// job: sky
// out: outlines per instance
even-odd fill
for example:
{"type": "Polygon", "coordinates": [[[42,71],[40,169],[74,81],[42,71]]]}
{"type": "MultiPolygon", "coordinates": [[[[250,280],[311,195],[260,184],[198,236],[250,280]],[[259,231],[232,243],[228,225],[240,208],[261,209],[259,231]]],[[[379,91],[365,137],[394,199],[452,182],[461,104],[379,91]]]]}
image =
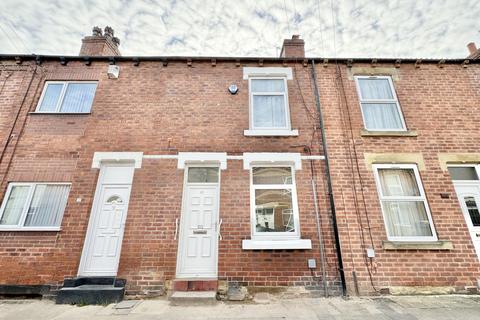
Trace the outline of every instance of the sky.
{"type": "Polygon", "coordinates": [[[81,45],[81,38],[90,34],[93,26],[111,26],[121,42],[120,50],[124,56],[231,56],[274,57],[279,55],[283,39],[299,34],[305,41],[306,55],[310,57],[332,57],[463,58],[468,55],[466,44],[473,41],[480,47],[480,1],[476,0],[307,0],[236,0],[232,1],[214,0],[76,0],[0,0],[0,53],[23,53],[77,55],[81,45]]]}

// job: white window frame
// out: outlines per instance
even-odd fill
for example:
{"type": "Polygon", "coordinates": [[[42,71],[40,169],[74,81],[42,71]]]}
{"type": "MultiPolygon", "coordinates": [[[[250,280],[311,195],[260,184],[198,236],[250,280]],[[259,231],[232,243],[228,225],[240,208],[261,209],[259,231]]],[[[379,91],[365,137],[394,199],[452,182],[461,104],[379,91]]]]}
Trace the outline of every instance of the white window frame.
{"type": "Polygon", "coordinates": [[[185,186],[194,186],[199,185],[197,186],[210,185],[220,185],[221,171],[222,171],[219,165],[214,163],[187,163],[184,168],[185,173],[184,171],[185,186]],[[216,182],[189,182],[188,180],[189,174],[188,176],[189,170],[192,168],[217,168],[218,170],[218,181],[216,182]]]}
{"type": "Polygon", "coordinates": [[[95,95],[98,85],[98,81],[46,81],[44,85],[42,93],[38,103],[36,109],[35,113],[58,114],[90,114],[93,106],[93,100],[89,112],[64,112],[60,111],[64,100],[68,85],[73,84],[96,84],[97,86],[95,89],[95,95]],[[55,111],[41,111],[40,109],[49,84],[62,84],[63,86],[56,106],[55,111]]]}
{"type": "Polygon", "coordinates": [[[27,216],[28,210],[31,204],[34,194],[37,185],[58,185],[71,186],[71,183],[65,183],[61,182],[57,183],[47,182],[10,182],[8,186],[0,208],[0,219],[2,218],[5,209],[13,187],[18,186],[29,186],[30,188],[26,200],[26,205],[25,205],[19,220],[18,224],[14,225],[0,225],[0,231],[60,231],[64,213],[63,211],[60,221],[60,226],[24,226],[27,216]]]}
{"type": "Polygon", "coordinates": [[[385,227],[387,234],[388,241],[417,242],[439,241],[432,218],[429,206],[424,190],[420,175],[416,164],[373,164],[372,167],[374,174],[378,193],[385,227]],[[390,235],[390,231],[388,229],[388,222],[385,213],[383,202],[384,200],[399,201],[423,201],[432,233],[432,236],[397,237],[390,235]],[[378,169],[413,169],[417,185],[420,195],[418,196],[384,196],[378,169]]]}
{"type": "Polygon", "coordinates": [[[300,224],[295,177],[295,168],[293,165],[277,164],[257,164],[259,165],[252,164],[250,168],[250,201],[251,221],[250,219],[251,227],[251,234],[252,240],[261,240],[265,241],[272,240],[293,240],[300,239],[300,224]],[[294,216],[294,222],[295,232],[256,232],[256,215],[255,194],[255,190],[260,190],[262,189],[276,189],[280,190],[285,189],[290,189],[292,196],[292,208],[294,216]],[[260,167],[289,167],[291,171],[292,183],[290,184],[253,184],[253,169],[260,167]]]}
{"type": "MultiPolygon", "coordinates": [[[[447,172],[449,167],[472,167],[474,168],[478,178],[479,178],[479,180],[455,180],[450,176],[451,179],[453,183],[458,182],[464,184],[470,184],[475,185],[480,184],[480,168],[480,164],[469,163],[461,164],[448,164],[447,162],[447,172]]],[[[451,174],[448,171],[449,175],[451,174]]]]}
{"type": "Polygon", "coordinates": [[[407,131],[407,129],[402,110],[401,109],[395,89],[391,76],[354,76],[355,80],[358,97],[364,126],[365,129],[369,131],[407,131]],[[391,104],[395,103],[399,116],[401,120],[402,128],[384,128],[380,129],[372,128],[368,128],[365,118],[363,107],[363,103],[389,103],[391,104]],[[359,79],[387,79],[392,93],[393,99],[364,99],[361,92],[360,88],[359,79]]]}
{"type": "Polygon", "coordinates": [[[258,76],[253,77],[249,77],[249,102],[250,126],[251,130],[285,130],[290,131],[291,129],[289,108],[287,80],[286,77],[280,77],[278,76],[274,77],[258,76]],[[284,103],[285,121],[286,127],[254,127],[254,114],[253,110],[254,102],[254,96],[284,96],[284,103]],[[283,80],[284,84],[284,92],[252,92],[252,80],[283,80]]]}

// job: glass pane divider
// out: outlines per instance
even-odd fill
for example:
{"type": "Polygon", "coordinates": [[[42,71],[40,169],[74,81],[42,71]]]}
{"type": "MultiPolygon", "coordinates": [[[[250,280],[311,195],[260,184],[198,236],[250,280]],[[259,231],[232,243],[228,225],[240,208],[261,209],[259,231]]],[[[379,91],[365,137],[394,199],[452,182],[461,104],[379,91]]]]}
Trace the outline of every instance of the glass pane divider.
{"type": "Polygon", "coordinates": [[[285,92],[258,92],[252,91],[252,95],[265,96],[284,96],[285,94],[285,92]]]}
{"type": "Polygon", "coordinates": [[[282,185],[277,184],[273,185],[258,184],[254,184],[251,186],[255,189],[293,189],[294,185],[290,184],[282,185]]]}
{"type": "Polygon", "coordinates": [[[57,113],[59,113],[61,108],[63,104],[64,97],[67,89],[68,83],[69,82],[64,82],[63,84],[62,91],[57,102],[57,105],[55,111],[57,113]]]}
{"type": "Polygon", "coordinates": [[[37,184],[33,183],[31,184],[30,185],[29,192],[27,198],[26,197],[24,208],[20,219],[19,220],[19,227],[24,227],[26,219],[27,219],[28,211],[30,207],[37,184]]]}
{"type": "Polygon", "coordinates": [[[382,196],[381,199],[381,200],[386,201],[423,201],[427,200],[425,198],[420,196],[418,197],[412,197],[408,196],[402,197],[382,196]]]}
{"type": "Polygon", "coordinates": [[[366,99],[361,101],[362,104],[397,104],[397,102],[396,100],[388,99],[366,99]]]}

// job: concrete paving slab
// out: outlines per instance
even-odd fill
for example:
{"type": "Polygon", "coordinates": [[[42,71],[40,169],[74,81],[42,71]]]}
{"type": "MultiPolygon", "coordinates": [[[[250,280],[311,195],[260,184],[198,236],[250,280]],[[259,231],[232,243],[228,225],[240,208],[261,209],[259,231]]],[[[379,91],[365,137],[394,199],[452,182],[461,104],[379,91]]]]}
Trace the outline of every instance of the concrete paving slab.
{"type": "Polygon", "coordinates": [[[207,304],[211,305],[217,303],[216,296],[216,291],[176,291],[169,298],[172,305],[178,306],[181,305],[189,306],[196,305],[207,305],[207,304]]]}
{"type": "Polygon", "coordinates": [[[411,297],[353,298],[346,300],[339,298],[323,298],[273,299],[267,304],[220,302],[214,305],[184,306],[171,306],[166,298],[151,300],[145,300],[131,308],[121,309],[116,309],[114,304],[106,306],[85,306],[57,305],[50,301],[29,300],[9,301],[0,301],[0,320],[78,320],[82,319],[95,320],[139,320],[143,319],[156,320],[164,319],[175,320],[269,320],[308,320],[312,319],[339,320],[357,319],[380,320],[392,319],[399,320],[460,320],[480,319],[480,296],[441,296],[427,297],[409,296],[411,297]]]}
{"type": "Polygon", "coordinates": [[[140,300],[125,300],[118,303],[113,307],[116,309],[131,309],[135,307],[135,306],[141,302],[140,300]]]}

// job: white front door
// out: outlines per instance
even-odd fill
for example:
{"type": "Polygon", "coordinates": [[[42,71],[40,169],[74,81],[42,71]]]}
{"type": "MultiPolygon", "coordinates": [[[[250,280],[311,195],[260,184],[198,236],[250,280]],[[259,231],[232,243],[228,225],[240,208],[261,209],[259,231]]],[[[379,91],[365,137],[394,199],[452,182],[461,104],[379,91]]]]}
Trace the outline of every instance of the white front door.
{"type": "Polygon", "coordinates": [[[117,274],[124,231],[127,214],[134,168],[130,166],[108,166],[103,168],[100,174],[86,237],[79,269],[79,275],[84,276],[116,276],[117,274]]]}
{"type": "Polygon", "coordinates": [[[191,174],[186,174],[186,180],[184,192],[183,207],[182,211],[177,262],[177,278],[217,278],[218,224],[219,186],[218,176],[219,168],[201,167],[187,167],[187,170],[191,170],[191,174]]]}
{"type": "Polygon", "coordinates": [[[476,183],[454,183],[456,191],[470,233],[477,255],[480,259],[480,192],[480,184],[476,183]]]}

